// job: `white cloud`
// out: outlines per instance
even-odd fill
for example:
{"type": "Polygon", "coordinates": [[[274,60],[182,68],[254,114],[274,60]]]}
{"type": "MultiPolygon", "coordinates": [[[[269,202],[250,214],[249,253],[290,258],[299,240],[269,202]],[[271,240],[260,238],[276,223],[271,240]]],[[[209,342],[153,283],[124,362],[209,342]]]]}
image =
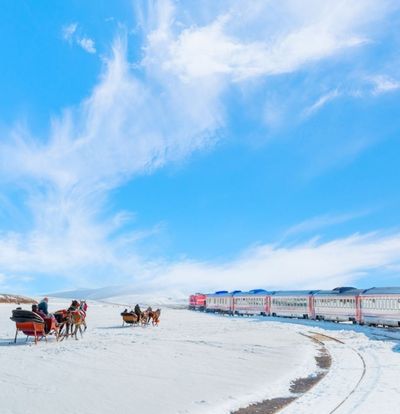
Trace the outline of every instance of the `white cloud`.
{"type": "Polygon", "coordinates": [[[269,245],[260,246],[249,250],[233,262],[221,264],[204,263],[192,261],[186,261],[173,265],[159,277],[155,279],[151,285],[152,289],[162,289],[180,290],[185,292],[227,289],[245,289],[261,288],[274,289],[331,288],[342,285],[354,284],[369,272],[378,269],[383,273],[385,269],[400,263],[400,233],[388,236],[374,234],[356,235],[324,243],[314,241],[289,247],[269,245]]]}
{"type": "Polygon", "coordinates": [[[373,94],[378,95],[385,93],[394,91],[400,89],[400,82],[389,77],[384,75],[378,75],[370,78],[369,79],[374,85],[373,94]]]}
{"type": "Polygon", "coordinates": [[[285,237],[307,233],[314,232],[337,224],[341,224],[368,215],[371,211],[366,210],[352,213],[336,214],[326,214],[310,218],[299,223],[291,227],[285,232],[284,237],[285,237]]]}
{"type": "Polygon", "coordinates": [[[95,42],[91,39],[87,37],[82,37],[84,38],[79,38],[76,40],[79,45],[87,52],[92,54],[96,53],[95,42]]]}
{"type": "Polygon", "coordinates": [[[235,80],[293,72],[305,65],[336,54],[350,48],[364,44],[368,41],[365,26],[382,17],[388,6],[389,2],[373,1],[327,1],[305,0],[300,7],[298,2],[284,1],[275,6],[270,2],[232,2],[229,9],[223,11],[205,25],[194,25],[178,30],[174,24],[176,12],[170,2],[164,2],[165,7],[159,18],[160,23],[150,35],[146,58],[151,62],[158,61],[164,70],[173,71],[186,79],[220,75],[228,76],[235,80]],[[245,33],[251,27],[251,37],[245,33]]]}
{"type": "Polygon", "coordinates": [[[212,84],[199,82],[185,83],[164,78],[148,83],[140,80],[131,73],[126,57],[124,42],[117,40],[100,82],[89,97],[79,107],[68,110],[53,122],[50,135],[46,140],[38,140],[23,129],[15,129],[8,140],[1,142],[0,151],[2,181],[18,184],[27,191],[27,203],[33,218],[33,229],[27,233],[6,232],[0,235],[0,269],[15,272],[30,272],[60,275],[82,282],[82,275],[93,283],[96,278],[116,281],[116,277],[123,278],[133,274],[147,275],[146,268],[152,266],[151,261],[146,263],[135,253],[135,242],[155,232],[152,230],[125,232],[119,237],[114,234],[129,216],[118,213],[105,219],[101,216],[109,191],[136,175],[150,172],[172,161],[180,160],[196,150],[212,145],[217,138],[215,133],[223,121],[218,101],[219,89],[212,84]]]}
{"type": "Polygon", "coordinates": [[[96,49],[94,40],[86,36],[82,36],[78,33],[82,31],[80,29],[78,23],[70,23],[72,24],[65,25],[62,29],[62,35],[64,40],[70,44],[75,43],[88,53],[92,54],[96,54],[96,49]]]}
{"type": "Polygon", "coordinates": [[[307,117],[311,116],[318,111],[325,105],[329,102],[340,96],[340,94],[338,90],[334,90],[322,96],[313,104],[307,108],[303,111],[303,116],[307,117]]]}
{"type": "Polygon", "coordinates": [[[67,25],[62,28],[62,33],[64,40],[69,41],[67,42],[72,42],[73,37],[77,29],[78,25],[77,23],[72,23],[68,25],[67,25]]]}

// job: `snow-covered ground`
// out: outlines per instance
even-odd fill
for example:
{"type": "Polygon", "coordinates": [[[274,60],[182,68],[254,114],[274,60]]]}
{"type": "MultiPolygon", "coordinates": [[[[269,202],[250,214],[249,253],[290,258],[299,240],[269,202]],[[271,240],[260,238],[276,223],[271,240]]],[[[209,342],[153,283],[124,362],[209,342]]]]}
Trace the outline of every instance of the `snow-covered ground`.
{"type": "MultiPolygon", "coordinates": [[[[287,407],[281,413],[330,413],[356,387],[354,392],[334,413],[394,413],[400,405],[400,388],[398,381],[400,370],[400,354],[393,351],[396,343],[380,339],[381,330],[311,322],[295,323],[285,320],[262,318],[233,318],[167,308],[162,308],[160,327],[121,327],[121,307],[109,303],[89,302],[88,329],[83,339],[26,345],[22,337],[18,345],[10,344],[16,330],[9,318],[14,305],[7,304],[0,305],[0,409],[1,414],[40,413],[80,413],[84,414],[121,413],[159,414],[198,413],[226,413],[255,401],[271,398],[288,396],[291,380],[309,375],[317,370],[314,357],[317,353],[318,345],[300,333],[320,332],[343,340],[344,345],[330,340],[324,341],[333,359],[331,370],[314,388],[287,407]],[[360,356],[364,359],[366,365],[365,374],[363,363],[360,356]]],[[[50,300],[50,310],[67,307],[67,300],[50,300]]],[[[400,337],[395,331],[391,336],[400,337]]]]}

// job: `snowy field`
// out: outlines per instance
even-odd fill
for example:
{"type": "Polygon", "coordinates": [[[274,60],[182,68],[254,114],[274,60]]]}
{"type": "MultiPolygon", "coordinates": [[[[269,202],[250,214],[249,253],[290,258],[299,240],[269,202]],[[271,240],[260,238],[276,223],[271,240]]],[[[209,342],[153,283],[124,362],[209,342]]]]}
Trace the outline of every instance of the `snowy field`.
{"type": "MultiPolygon", "coordinates": [[[[8,320],[15,305],[0,304],[0,414],[72,413],[93,414],[112,413],[168,414],[189,413],[228,413],[249,403],[271,398],[288,396],[291,381],[319,371],[314,358],[320,346],[303,335],[318,332],[333,336],[345,342],[323,341],[333,360],[329,373],[315,387],[284,409],[281,413],[329,413],[345,399],[335,413],[395,413],[400,405],[400,354],[395,351],[400,333],[383,331],[394,340],[382,336],[382,330],[307,321],[299,323],[267,318],[231,318],[176,309],[162,308],[160,327],[121,327],[121,306],[90,301],[87,320],[88,328],[83,339],[77,341],[70,339],[57,343],[52,338],[48,343],[26,344],[22,336],[16,345],[11,343],[15,333],[14,323],[8,320]]],[[[52,311],[68,306],[68,301],[52,299],[49,306],[52,311]]]]}

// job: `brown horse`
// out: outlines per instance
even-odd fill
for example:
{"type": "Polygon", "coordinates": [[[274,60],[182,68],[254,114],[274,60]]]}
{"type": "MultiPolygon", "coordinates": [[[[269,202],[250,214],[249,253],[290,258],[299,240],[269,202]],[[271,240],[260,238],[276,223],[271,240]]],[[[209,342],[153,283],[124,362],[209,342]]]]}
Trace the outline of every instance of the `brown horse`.
{"type": "Polygon", "coordinates": [[[149,321],[152,320],[152,325],[154,326],[158,326],[160,318],[161,309],[157,309],[156,311],[150,311],[149,314],[149,321]]]}
{"type": "Polygon", "coordinates": [[[68,311],[65,309],[61,309],[63,310],[59,310],[54,313],[54,316],[57,321],[59,328],[59,336],[63,338],[69,336],[70,329],[71,327],[70,320],[68,316],[68,311]]]}
{"type": "Polygon", "coordinates": [[[69,322],[71,326],[71,336],[75,337],[76,340],[78,340],[77,333],[79,329],[82,338],[83,336],[83,331],[85,331],[87,327],[85,320],[85,316],[84,312],[78,309],[79,310],[72,310],[68,312],[68,316],[69,322]],[[82,330],[82,325],[84,328],[84,330],[82,330]]]}
{"type": "Polygon", "coordinates": [[[149,311],[146,310],[146,311],[141,312],[140,318],[140,322],[142,326],[144,325],[148,325],[149,323],[150,318],[149,317],[149,311]]]}

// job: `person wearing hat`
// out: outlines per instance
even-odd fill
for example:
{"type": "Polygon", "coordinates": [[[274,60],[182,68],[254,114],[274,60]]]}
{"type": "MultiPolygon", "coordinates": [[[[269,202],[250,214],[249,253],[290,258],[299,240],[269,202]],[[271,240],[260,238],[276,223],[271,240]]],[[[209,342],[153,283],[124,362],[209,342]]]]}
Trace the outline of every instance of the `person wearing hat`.
{"type": "Polygon", "coordinates": [[[44,319],[46,318],[46,314],[44,314],[44,312],[40,310],[39,309],[37,304],[33,304],[32,307],[32,312],[33,312],[38,315],[44,319]]]}
{"type": "Polygon", "coordinates": [[[43,298],[41,302],[40,302],[38,306],[38,310],[42,312],[46,315],[48,315],[49,314],[48,309],[48,298],[46,297],[44,298],[43,298]]]}

